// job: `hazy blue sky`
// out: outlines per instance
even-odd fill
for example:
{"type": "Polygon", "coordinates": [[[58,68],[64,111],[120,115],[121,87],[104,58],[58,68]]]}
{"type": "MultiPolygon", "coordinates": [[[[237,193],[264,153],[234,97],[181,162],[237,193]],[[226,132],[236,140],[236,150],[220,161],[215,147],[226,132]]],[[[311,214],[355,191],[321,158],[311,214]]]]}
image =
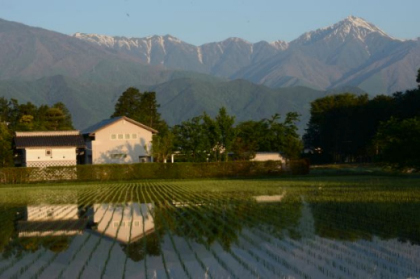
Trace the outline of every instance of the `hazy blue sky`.
{"type": "Polygon", "coordinates": [[[291,41],[305,32],[332,25],[350,15],[361,17],[377,26],[390,35],[402,39],[413,39],[420,36],[420,0],[296,0],[292,1],[270,0],[151,0],[65,0],[0,0],[0,18],[56,31],[67,34],[78,32],[135,37],[170,34],[192,44],[198,45],[209,42],[220,41],[230,37],[240,37],[251,42],[256,42],[261,40],[272,41],[278,40],[291,41]]]}

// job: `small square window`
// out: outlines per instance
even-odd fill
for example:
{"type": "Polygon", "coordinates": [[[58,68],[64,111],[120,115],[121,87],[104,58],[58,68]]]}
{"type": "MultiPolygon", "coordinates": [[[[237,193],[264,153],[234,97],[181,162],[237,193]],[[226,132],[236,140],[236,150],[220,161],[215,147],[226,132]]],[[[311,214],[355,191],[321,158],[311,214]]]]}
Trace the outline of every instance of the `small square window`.
{"type": "Polygon", "coordinates": [[[114,222],[113,226],[115,227],[113,228],[117,228],[119,224],[118,222],[114,222]]]}
{"type": "Polygon", "coordinates": [[[117,135],[116,134],[112,134],[111,137],[112,140],[116,140],[117,139],[117,135]]]}
{"type": "Polygon", "coordinates": [[[135,227],[138,227],[140,225],[139,221],[135,221],[134,224],[135,227]]]}
{"type": "Polygon", "coordinates": [[[130,139],[130,134],[125,134],[125,139],[130,139]]]}
{"type": "Polygon", "coordinates": [[[124,135],[122,134],[118,134],[118,139],[124,139],[124,135]]]}
{"type": "Polygon", "coordinates": [[[137,134],[133,134],[131,135],[132,139],[137,139],[137,134]]]}

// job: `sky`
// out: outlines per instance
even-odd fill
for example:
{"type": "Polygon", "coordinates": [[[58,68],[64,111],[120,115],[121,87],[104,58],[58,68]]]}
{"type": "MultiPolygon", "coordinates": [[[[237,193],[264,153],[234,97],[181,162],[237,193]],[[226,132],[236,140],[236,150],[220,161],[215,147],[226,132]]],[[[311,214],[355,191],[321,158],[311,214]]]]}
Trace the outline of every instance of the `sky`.
{"type": "Polygon", "coordinates": [[[153,35],[171,35],[191,44],[198,45],[211,42],[221,41],[230,37],[238,37],[253,43],[263,40],[270,42],[280,40],[290,42],[306,32],[332,25],[351,15],[360,17],[374,24],[390,36],[400,39],[414,39],[420,36],[420,0],[296,0],[292,1],[272,0],[127,0],[0,0],[0,18],[71,35],[77,32],[140,38],[153,35]]]}

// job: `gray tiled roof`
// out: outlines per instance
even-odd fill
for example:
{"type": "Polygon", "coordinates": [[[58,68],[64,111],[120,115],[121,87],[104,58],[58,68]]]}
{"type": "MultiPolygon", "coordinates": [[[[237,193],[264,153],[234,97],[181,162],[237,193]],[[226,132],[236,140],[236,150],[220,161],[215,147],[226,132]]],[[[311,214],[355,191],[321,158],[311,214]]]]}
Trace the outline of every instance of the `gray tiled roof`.
{"type": "Polygon", "coordinates": [[[15,139],[15,145],[17,149],[21,149],[31,147],[86,147],[82,136],[79,131],[66,131],[60,132],[52,131],[50,132],[46,131],[44,132],[16,132],[15,139]]]}
{"type": "Polygon", "coordinates": [[[76,219],[74,220],[52,220],[46,221],[19,221],[17,224],[18,230],[19,232],[28,231],[53,231],[58,229],[61,230],[83,230],[86,226],[86,221],[82,219],[76,219]]]}
{"type": "Polygon", "coordinates": [[[83,135],[93,133],[96,131],[101,129],[106,126],[110,125],[115,122],[116,122],[124,117],[116,117],[114,118],[106,119],[99,122],[85,129],[81,132],[83,135]]]}

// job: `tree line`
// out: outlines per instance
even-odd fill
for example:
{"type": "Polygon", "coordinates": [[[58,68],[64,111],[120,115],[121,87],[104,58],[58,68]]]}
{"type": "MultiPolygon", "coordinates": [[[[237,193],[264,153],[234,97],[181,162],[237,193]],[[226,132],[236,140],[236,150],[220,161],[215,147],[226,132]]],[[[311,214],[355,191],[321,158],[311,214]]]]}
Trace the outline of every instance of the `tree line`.
{"type": "MultiPolygon", "coordinates": [[[[420,166],[420,149],[419,145],[420,133],[420,84],[418,88],[395,93],[391,96],[379,95],[371,99],[366,95],[358,95],[347,93],[320,98],[311,103],[311,117],[303,139],[305,147],[313,153],[310,157],[314,163],[371,162],[375,161],[387,163],[400,168],[420,166]]],[[[420,83],[420,68],[416,81],[420,83]]]]}
{"type": "Polygon", "coordinates": [[[21,104],[15,99],[8,100],[1,96],[0,101],[0,167],[14,166],[12,146],[13,140],[13,135],[15,131],[45,131],[66,130],[70,130],[74,129],[71,115],[67,108],[63,103],[59,102],[51,106],[45,105],[37,106],[29,102],[21,104]]]}
{"type": "Polygon", "coordinates": [[[279,114],[275,114],[269,119],[263,119],[259,121],[248,121],[235,124],[235,117],[228,114],[226,108],[220,108],[216,116],[212,117],[205,112],[202,114],[185,121],[173,127],[169,127],[158,112],[159,105],[156,100],[155,92],[147,92],[141,93],[137,88],[128,88],[120,97],[115,106],[115,111],[111,116],[126,116],[149,126],[160,132],[153,137],[152,152],[157,161],[164,162],[169,159],[171,154],[178,154],[181,160],[193,162],[216,161],[227,161],[231,159],[246,160],[253,158],[256,152],[268,151],[281,153],[287,158],[293,159],[299,156],[303,145],[299,137],[296,124],[299,120],[298,113],[288,113],[282,122],[279,114]]]}

